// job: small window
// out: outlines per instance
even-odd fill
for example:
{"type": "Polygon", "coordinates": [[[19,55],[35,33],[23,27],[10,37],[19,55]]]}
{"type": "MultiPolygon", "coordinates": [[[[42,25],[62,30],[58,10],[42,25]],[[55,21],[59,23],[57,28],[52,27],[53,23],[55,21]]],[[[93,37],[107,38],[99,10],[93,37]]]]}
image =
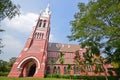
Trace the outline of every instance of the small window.
{"type": "Polygon", "coordinates": [[[75,75],[77,71],[75,65],[74,68],[74,73],[75,75]]]}
{"type": "Polygon", "coordinates": [[[54,65],[53,73],[57,73],[56,65],[55,67],[54,65]]]}
{"type": "Polygon", "coordinates": [[[60,74],[60,67],[58,65],[58,74],[60,74]]]}
{"type": "Polygon", "coordinates": [[[40,28],[42,24],[42,20],[40,20],[39,25],[40,28]]]}
{"type": "Polygon", "coordinates": [[[44,33],[43,34],[42,32],[41,37],[43,40],[44,33]]]}
{"type": "Polygon", "coordinates": [[[41,32],[39,35],[39,40],[41,37],[41,32]]]}
{"type": "Polygon", "coordinates": [[[43,27],[46,27],[46,20],[44,20],[43,27]]]}
{"type": "Polygon", "coordinates": [[[65,66],[64,69],[64,74],[67,74],[67,70],[65,66]]]}
{"type": "Polygon", "coordinates": [[[92,67],[89,63],[87,66],[87,69],[88,71],[92,71],[92,67]]]}
{"type": "Polygon", "coordinates": [[[39,32],[37,35],[37,39],[39,39],[39,32]]]}
{"type": "Polygon", "coordinates": [[[43,39],[44,35],[44,33],[40,33],[36,32],[35,34],[34,32],[34,38],[39,39],[43,39]]]}

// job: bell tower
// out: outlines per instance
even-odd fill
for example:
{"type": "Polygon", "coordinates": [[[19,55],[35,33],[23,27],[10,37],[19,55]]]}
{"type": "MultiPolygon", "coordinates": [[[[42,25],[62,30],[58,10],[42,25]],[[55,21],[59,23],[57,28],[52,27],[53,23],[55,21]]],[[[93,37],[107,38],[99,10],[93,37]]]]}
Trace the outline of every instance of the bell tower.
{"type": "Polygon", "coordinates": [[[26,43],[25,46],[18,57],[13,65],[13,66],[8,76],[9,77],[34,77],[43,78],[45,75],[45,70],[47,55],[47,50],[49,38],[50,28],[50,6],[48,3],[48,5],[44,11],[40,13],[39,18],[38,18],[36,26],[33,29],[33,30],[26,43]]]}

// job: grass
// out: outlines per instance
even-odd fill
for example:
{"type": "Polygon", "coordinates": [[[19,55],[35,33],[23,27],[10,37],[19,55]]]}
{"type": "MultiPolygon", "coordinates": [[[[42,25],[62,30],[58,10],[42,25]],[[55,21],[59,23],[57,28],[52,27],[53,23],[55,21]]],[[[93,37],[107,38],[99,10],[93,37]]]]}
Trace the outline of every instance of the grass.
{"type": "Polygon", "coordinates": [[[43,79],[39,78],[12,78],[4,77],[0,77],[0,80],[67,80],[69,79],[64,79],[52,78],[41,78],[43,79]]]}

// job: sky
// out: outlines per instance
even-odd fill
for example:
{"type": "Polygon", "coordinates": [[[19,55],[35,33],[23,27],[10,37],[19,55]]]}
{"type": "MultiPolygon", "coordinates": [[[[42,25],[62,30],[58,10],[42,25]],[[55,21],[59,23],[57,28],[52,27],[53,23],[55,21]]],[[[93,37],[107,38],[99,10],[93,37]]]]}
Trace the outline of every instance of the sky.
{"type": "Polygon", "coordinates": [[[36,24],[36,22],[41,11],[43,11],[46,7],[48,3],[50,3],[51,17],[51,21],[50,28],[51,26],[50,38],[50,42],[60,43],[73,44],[80,44],[76,41],[68,41],[70,40],[66,37],[72,33],[70,32],[71,28],[70,21],[74,20],[74,14],[79,11],[77,4],[80,2],[86,3],[89,1],[87,0],[11,0],[14,2],[12,3],[19,4],[20,6],[20,12],[21,12],[20,16],[17,16],[11,20],[8,20],[7,18],[2,21],[1,24],[2,28],[5,29],[5,32],[1,33],[0,36],[2,37],[3,41],[3,42],[5,46],[3,49],[3,53],[1,54],[0,55],[0,59],[8,61],[12,57],[17,57],[20,53],[24,46],[32,30],[33,26],[37,25],[36,24]]]}

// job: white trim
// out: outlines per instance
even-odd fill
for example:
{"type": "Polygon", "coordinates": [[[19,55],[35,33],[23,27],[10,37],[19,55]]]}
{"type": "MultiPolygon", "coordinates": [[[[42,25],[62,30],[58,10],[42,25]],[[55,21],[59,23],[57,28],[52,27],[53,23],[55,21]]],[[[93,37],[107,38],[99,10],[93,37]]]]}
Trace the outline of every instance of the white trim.
{"type": "Polygon", "coordinates": [[[23,63],[24,62],[29,59],[35,59],[37,61],[38,65],[38,70],[40,68],[40,64],[38,59],[36,57],[32,56],[28,57],[21,61],[17,68],[21,68],[20,67],[23,63]]]}

